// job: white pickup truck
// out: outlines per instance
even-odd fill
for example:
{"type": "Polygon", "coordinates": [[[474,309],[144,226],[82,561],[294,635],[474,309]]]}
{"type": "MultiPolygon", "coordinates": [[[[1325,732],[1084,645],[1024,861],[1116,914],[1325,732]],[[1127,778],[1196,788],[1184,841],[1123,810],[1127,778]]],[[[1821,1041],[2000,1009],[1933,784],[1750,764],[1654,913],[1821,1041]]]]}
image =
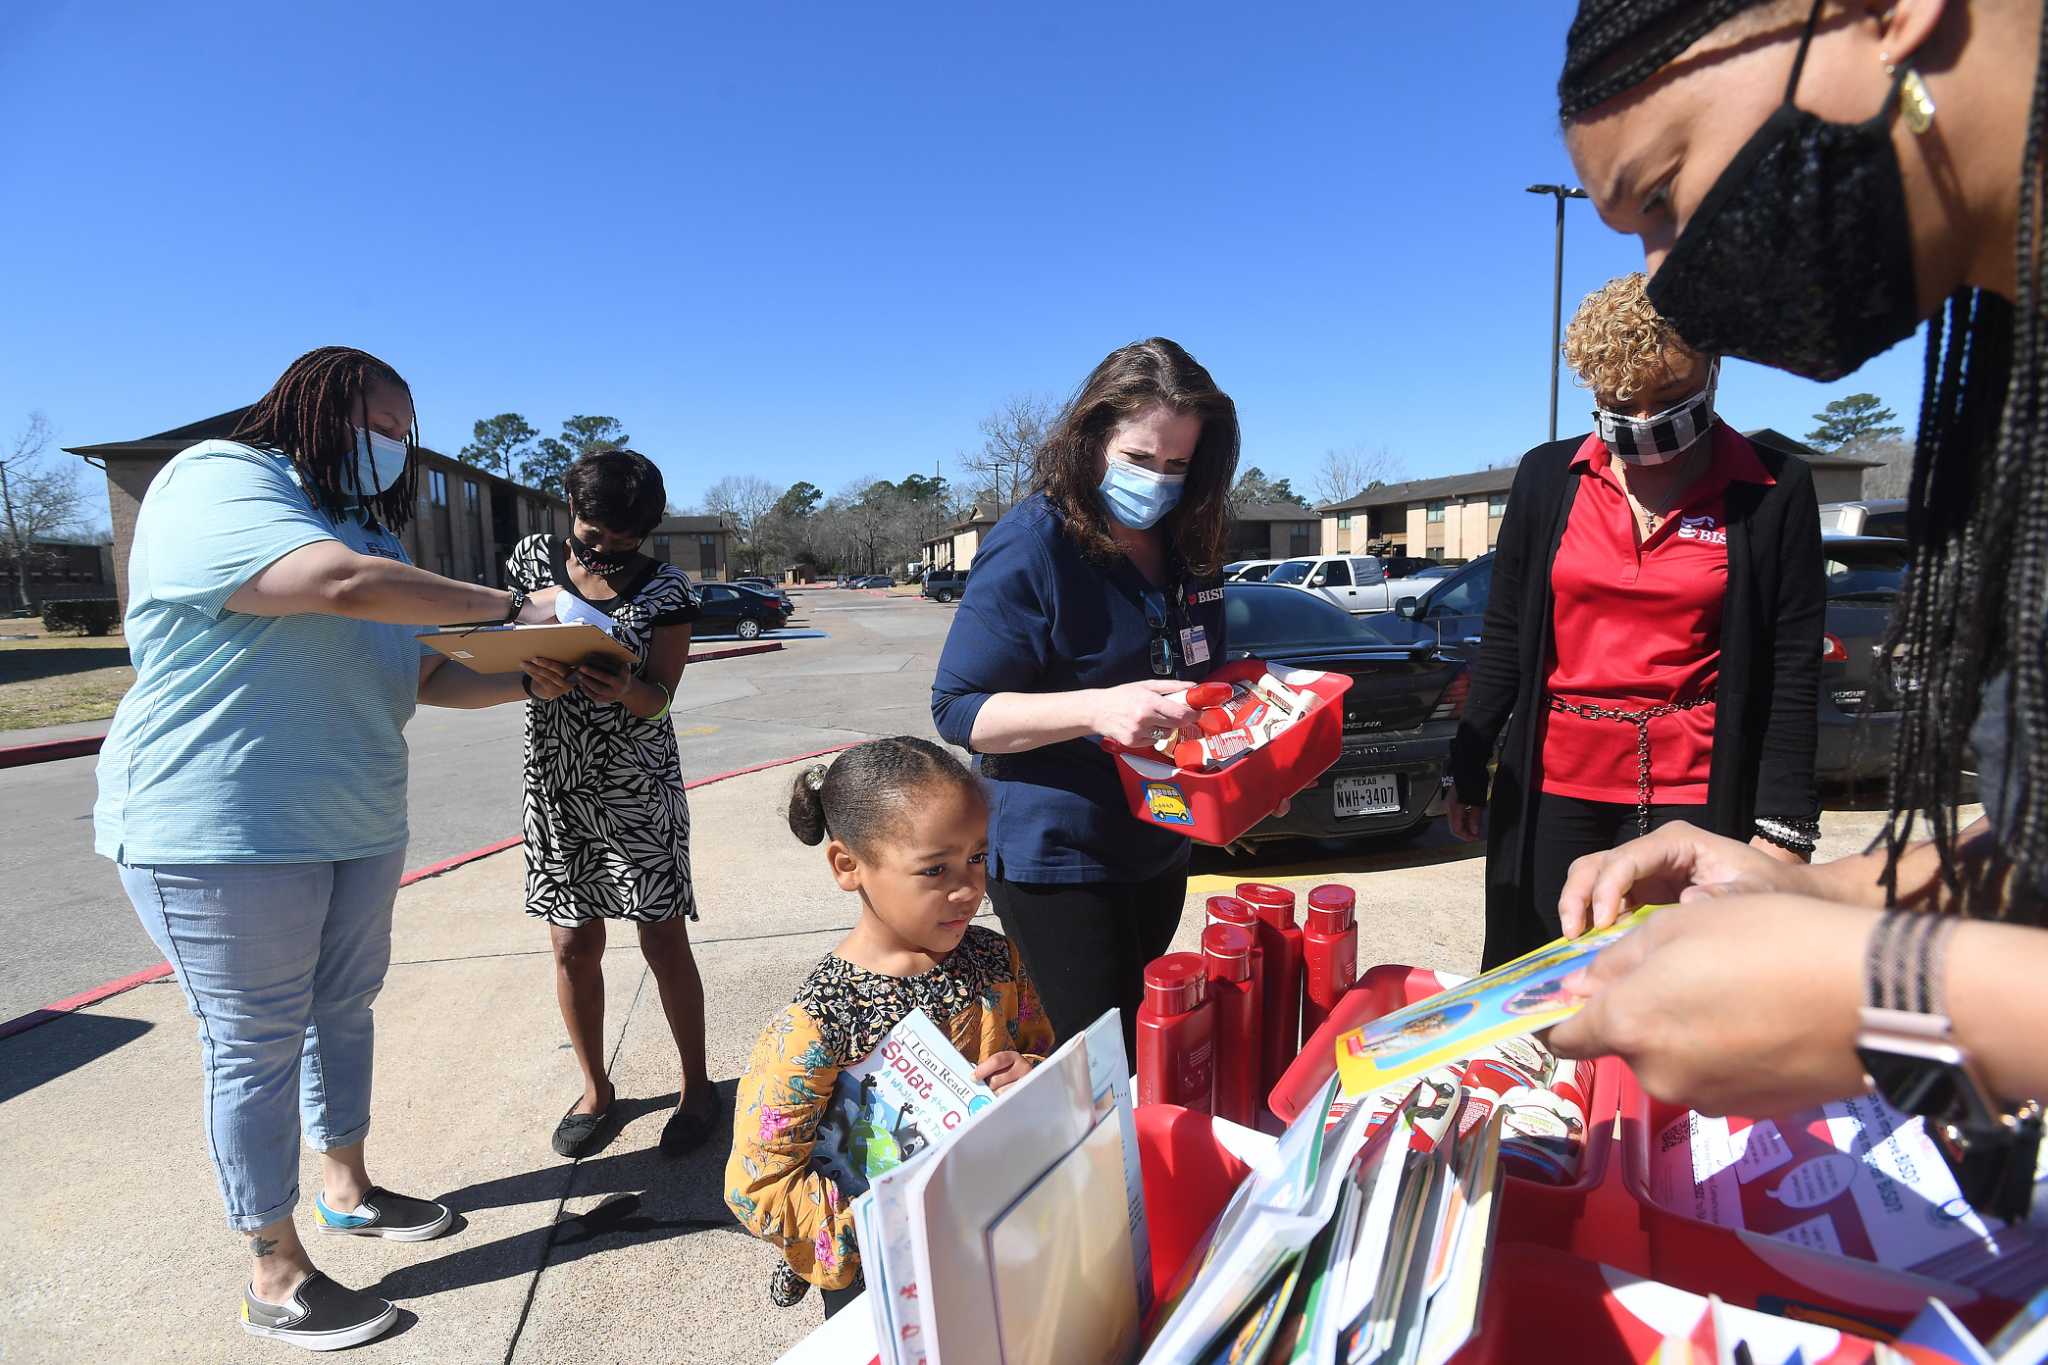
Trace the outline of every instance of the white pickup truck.
{"type": "Polygon", "coordinates": [[[1384,566],[1378,557],[1368,556],[1308,556],[1289,559],[1275,566],[1265,580],[1269,584],[1286,585],[1318,595],[1353,613],[1391,611],[1396,604],[1384,566]]]}

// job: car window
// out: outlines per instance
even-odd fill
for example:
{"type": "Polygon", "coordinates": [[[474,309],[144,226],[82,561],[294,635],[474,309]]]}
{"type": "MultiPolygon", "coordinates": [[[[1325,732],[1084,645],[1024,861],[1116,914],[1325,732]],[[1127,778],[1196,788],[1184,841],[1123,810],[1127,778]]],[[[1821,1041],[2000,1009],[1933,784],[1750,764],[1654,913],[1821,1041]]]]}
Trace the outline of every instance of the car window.
{"type": "Polygon", "coordinates": [[[1485,612],[1490,592],[1492,561],[1488,560],[1453,574],[1430,591],[1428,603],[1424,613],[1428,618],[1481,615],[1485,612]]]}
{"type": "Polygon", "coordinates": [[[1355,582],[1364,583],[1379,581],[1384,577],[1380,562],[1374,557],[1353,558],[1349,561],[1355,582]]]}
{"type": "Polygon", "coordinates": [[[1906,512],[1902,510],[1870,513],[1865,519],[1862,529],[1862,535],[1904,538],[1907,532],[1906,512]]]}
{"type": "Polygon", "coordinates": [[[1265,582],[1273,572],[1275,566],[1271,564],[1257,564],[1245,570],[1241,576],[1241,581],[1252,582],[1265,582]]]}
{"type": "Polygon", "coordinates": [[[718,602],[734,600],[736,596],[732,589],[721,585],[702,585],[699,590],[704,600],[718,602]]]}
{"type": "Polygon", "coordinates": [[[1324,562],[1319,571],[1324,575],[1324,586],[1351,586],[1352,579],[1347,560],[1331,560],[1324,562]]]}
{"type": "Polygon", "coordinates": [[[1227,586],[1224,592],[1226,635],[1232,651],[1244,650],[1255,656],[1277,645],[1293,646],[1322,641],[1372,642],[1378,638],[1364,635],[1349,612],[1324,598],[1309,593],[1268,591],[1258,585],[1240,589],[1227,586]]]}
{"type": "Polygon", "coordinates": [[[1848,598],[1895,598],[1898,594],[1908,559],[1904,547],[1872,546],[1825,546],[1824,551],[1824,571],[1827,581],[1827,597],[1832,600],[1848,598]]]}
{"type": "Polygon", "coordinates": [[[1312,567],[1311,562],[1290,560],[1275,566],[1266,581],[1278,584],[1300,584],[1306,582],[1312,567]]]}

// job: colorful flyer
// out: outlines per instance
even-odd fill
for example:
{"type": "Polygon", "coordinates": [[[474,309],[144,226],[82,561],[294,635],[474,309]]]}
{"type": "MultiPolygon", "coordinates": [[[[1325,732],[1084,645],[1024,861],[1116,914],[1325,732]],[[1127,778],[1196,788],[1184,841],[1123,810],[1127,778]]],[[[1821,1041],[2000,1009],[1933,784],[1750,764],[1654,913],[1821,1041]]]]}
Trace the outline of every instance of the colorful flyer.
{"type": "Polygon", "coordinates": [[[1502,1040],[1541,1031],[1576,1014],[1584,1001],[1563,988],[1564,981],[1661,907],[1646,906],[1577,938],[1563,938],[1452,988],[1340,1035],[1335,1044],[1343,1095],[1356,1096],[1414,1077],[1502,1040]]]}

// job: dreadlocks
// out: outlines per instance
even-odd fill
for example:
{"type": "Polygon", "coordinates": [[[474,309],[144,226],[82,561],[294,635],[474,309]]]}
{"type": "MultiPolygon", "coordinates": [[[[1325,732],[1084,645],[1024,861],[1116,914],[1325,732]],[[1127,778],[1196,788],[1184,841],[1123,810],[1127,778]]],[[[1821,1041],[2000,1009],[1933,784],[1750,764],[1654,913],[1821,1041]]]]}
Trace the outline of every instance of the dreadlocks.
{"type": "MultiPolygon", "coordinates": [[[[1976,289],[1960,289],[1928,323],[1928,350],[1907,517],[1913,556],[1883,650],[1902,697],[1886,829],[1887,885],[1895,894],[1898,859],[1924,818],[1950,887],[1958,886],[1955,815],[1973,727],[1989,687],[2010,721],[2005,817],[1999,821],[2000,851],[2026,887],[2048,886],[2048,736],[2037,732],[2048,723],[2048,388],[2048,297],[2043,278],[2043,142],[2048,112],[2048,11],[2044,13],[2022,168],[2014,303],[1976,289]]],[[[1646,82],[1708,32],[1769,0],[1583,0],[1569,34],[1559,93],[1562,116],[1570,118],[1646,82]]],[[[2002,913],[2013,913],[2015,897],[2001,897],[2002,913]]]]}
{"type": "MultiPolygon", "coordinates": [[[[404,473],[388,490],[372,498],[360,498],[354,456],[367,387],[384,382],[410,389],[394,368],[359,349],[331,346],[311,350],[294,361],[236,427],[231,438],[281,452],[291,459],[306,489],[323,512],[332,518],[361,503],[374,523],[397,533],[411,520],[416,489],[415,462],[409,459],[404,473]]],[[[416,425],[406,438],[409,451],[418,445],[416,425]]]]}

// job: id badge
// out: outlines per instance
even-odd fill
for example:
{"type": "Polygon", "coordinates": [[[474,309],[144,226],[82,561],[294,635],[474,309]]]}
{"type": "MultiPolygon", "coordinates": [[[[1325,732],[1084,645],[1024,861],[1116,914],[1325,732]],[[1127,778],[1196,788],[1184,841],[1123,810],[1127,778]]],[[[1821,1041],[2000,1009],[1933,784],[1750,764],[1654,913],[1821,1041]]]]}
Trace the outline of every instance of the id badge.
{"type": "Polygon", "coordinates": [[[1208,663],[1210,659],[1210,651],[1207,643],[1205,627],[1198,625],[1183,628],[1180,633],[1183,661],[1190,666],[1197,666],[1208,663]]]}

